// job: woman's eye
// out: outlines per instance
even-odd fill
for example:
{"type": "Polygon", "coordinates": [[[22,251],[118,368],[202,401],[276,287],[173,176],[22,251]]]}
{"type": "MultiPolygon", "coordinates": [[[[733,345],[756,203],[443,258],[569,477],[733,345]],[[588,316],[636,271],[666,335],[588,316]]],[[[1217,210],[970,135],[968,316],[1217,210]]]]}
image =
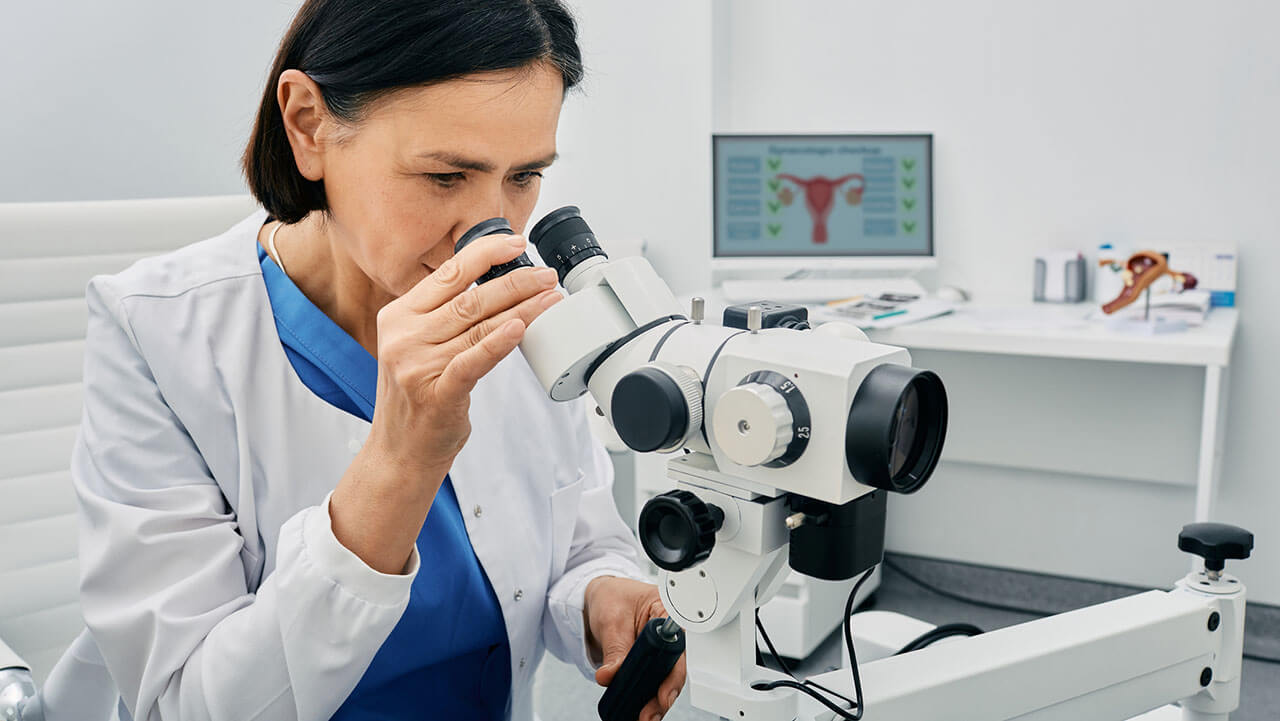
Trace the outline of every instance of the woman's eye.
{"type": "Polygon", "coordinates": [[[432,181],[441,187],[448,188],[452,187],[457,183],[464,179],[464,174],[460,172],[452,172],[450,173],[427,173],[426,176],[432,181]]]}
{"type": "Polygon", "coordinates": [[[512,176],[512,181],[519,186],[526,186],[532,184],[536,178],[544,177],[540,171],[523,171],[512,176]]]}

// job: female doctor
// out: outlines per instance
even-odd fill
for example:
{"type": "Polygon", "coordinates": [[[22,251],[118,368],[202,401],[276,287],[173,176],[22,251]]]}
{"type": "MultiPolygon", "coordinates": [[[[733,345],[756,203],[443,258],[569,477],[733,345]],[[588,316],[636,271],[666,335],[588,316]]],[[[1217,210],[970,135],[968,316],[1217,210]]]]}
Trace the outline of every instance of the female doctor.
{"type": "MultiPolygon", "coordinates": [[[[522,236],[488,236],[454,255],[454,243],[473,223],[500,215],[521,231],[535,206],[542,174],[556,156],[555,136],[563,95],[583,74],[574,21],[558,0],[310,0],[303,5],[279,48],[243,163],[262,209],[221,235],[90,282],[84,417],[72,464],[82,517],[82,606],[87,629],[63,661],[69,665],[101,663],[118,693],[121,718],[184,721],[531,718],[531,678],[545,647],[607,685],[645,621],[665,614],[654,586],[639,582],[633,543],[612,502],[610,461],[589,433],[583,405],[550,402],[516,348],[527,325],[559,299],[553,270],[525,268],[478,287],[475,278],[525,250],[522,236]]],[[[685,678],[681,663],[640,716],[651,720],[668,711],[685,678]]]]}

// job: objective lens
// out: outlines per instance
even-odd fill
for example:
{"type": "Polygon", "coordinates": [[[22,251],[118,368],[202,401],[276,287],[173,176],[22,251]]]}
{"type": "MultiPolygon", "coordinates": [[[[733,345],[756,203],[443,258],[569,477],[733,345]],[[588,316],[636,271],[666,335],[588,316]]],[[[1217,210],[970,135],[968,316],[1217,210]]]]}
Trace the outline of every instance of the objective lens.
{"type": "Polygon", "coordinates": [[[553,211],[538,222],[529,234],[529,239],[534,245],[545,262],[556,270],[562,285],[572,269],[591,257],[600,256],[607,258],[607,254],[602,250],[590,228],[582,218],[578,206],[566,206],[553,211]]]}
{"type": "Polygon", "coordinates": [[[870,370],[855,395],[846,426],[846,461],[851,472],[859,483],[900,493],[911,493],[923,486],[932,474],[941,454],[947,423],[947,402],[945,388],[936,374],[894,364],[885,364],[870,370]]]}
{"type": "MultiPolygon", "coordinates": [[[[515,233],[505,218],[495,217],[480,222],[465,232],[455,245],[455,255],[476,239],[489,235],[498,234],[511,235],[515,233]]],[[[491,267],[488,271],[477,279],[477,284],[481,284],[502,276],[521,267],[532,267],[533,264],[526,254],[522,253],[519,257],[506,263],[491,267]]]]}

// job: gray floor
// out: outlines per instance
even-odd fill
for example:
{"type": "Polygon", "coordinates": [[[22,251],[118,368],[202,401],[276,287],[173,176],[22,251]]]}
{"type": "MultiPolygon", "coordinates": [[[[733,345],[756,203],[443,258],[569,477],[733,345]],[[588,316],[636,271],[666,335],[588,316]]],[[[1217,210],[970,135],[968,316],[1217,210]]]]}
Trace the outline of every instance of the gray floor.
{"type": "MultiPolygon", "coordinates": [[[[1071,580],[893,555],[889,559],[919,579],[939,588],[993,603],[1057,613],[1129,595],[1140,589],[1071,580]]],[[[1030,620],[1034,616],[980,607],[945,598],[921,587],[889,567],[874,602],[877,609],[901,612],[934,623],[965,621],[992,630],[1030,620]]],[[[539,670],[535,683],[535,706],[543,721],[597,719],[595,706],[603,690],[581,677],[577,670],[548,656],[539,670]]],[[[1280,664],[1245,659],[1243,671],[1241,707],[1231,715],[1232,721],[1274,721],[1280,718],[1280,664]]],[[[1250,604],[1246,624],[1246,653],[1280,659],[1280,608],[1250,604]]],[[[835,633],[802,665],[802,671],[814,673],[839,664],[841,642],[835,633]]],[[[715,717],[691,708],[683,694],[666,721],[709,721],[715,717]]]]}

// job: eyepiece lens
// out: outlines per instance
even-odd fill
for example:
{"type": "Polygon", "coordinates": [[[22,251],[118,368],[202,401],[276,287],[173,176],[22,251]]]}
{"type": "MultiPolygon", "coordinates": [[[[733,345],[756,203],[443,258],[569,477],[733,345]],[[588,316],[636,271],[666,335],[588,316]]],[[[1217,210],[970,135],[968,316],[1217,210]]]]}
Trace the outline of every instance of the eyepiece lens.
{"type": "Polygon", "coordinates": [[[539,221],[529,233],[529,238],[547,264],[556,269],[561,283],[576,266],[593,256],[607,256],[600,246],[591,229],[582,218],[578,206],[565,206],[552,212],[539,221]]]}
{"type": "MultiPolygon", "coordinates": [[[[473,241],[485,236],[497,234],[511,235],[515,233],[506,219],[501,217],[494,217],[480,222],[465,232],[455,245],[455,254],[459,252],[473,241]]],[[[477,279],[477,284],[482,284],[522,267],[532,267],[533,263],[524,252],[516,258],[511,261],[492,267],[477,279]]]]}
{"type": "Polygon", "coordinates": [[[455,245],[455,253],[459,252],[473,241],[481,237],[494,234],[514,234],[513,230],[506,219],[501,217],[495,217],[481,221],[466,231],[455,245]]]}

